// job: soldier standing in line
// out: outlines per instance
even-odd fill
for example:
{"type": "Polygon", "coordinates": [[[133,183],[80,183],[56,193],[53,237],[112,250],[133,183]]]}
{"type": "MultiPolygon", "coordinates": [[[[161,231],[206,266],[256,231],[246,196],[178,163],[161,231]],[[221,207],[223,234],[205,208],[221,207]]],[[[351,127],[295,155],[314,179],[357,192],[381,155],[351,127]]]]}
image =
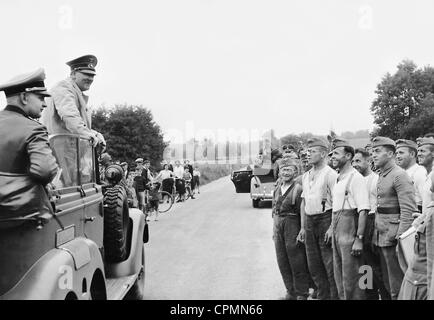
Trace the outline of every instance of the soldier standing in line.
{"type": "Polygon", "coordinates": [[[427,171],[424,166],[417,164],[416,157],[417,159],[417,151],[418,145],[413,141],[404,139],[400,139],[396,141],[396,164],[406,171],[414,185],[415,196],[416,204],[420,213],[422,212],[422,200],[421,196],[426,179],[427,175],[427,171]]]}
{"type": "Polygon", "coordinates": [[[372,150],[374,166],[379,169],[379,177],[377,185],[377,211],[375,219],[375,226],[373,238],[373,243],[378,249],[381,261],[381,268],[386,287],[390,293],[392,300],[397,300],[404,274],[399,264],[396,248],[398,237],[410,227],[413,220],[412,216],[417,210],[414,194],[413,184],[405,171],[396,165],[394,158],[396,147],[395,142],[390,138],[378,136],[372,139],[372,150]]]}
{"type": "Polygon", "coordinates": [[[433,173],[432,168],[434,157],[434,138],[421,138],[417,140],[418,144],[418,154],[419,162],[424,168],[429,173],[425,179],[424,185],[421,192],[422,204],[422,214],[412,224],[416,230],[414,250],[414,254],[405,273],[399,296],[399,300],[426,300],[428,296],[428,278],[427,245],[427,220],[429,217],[428,213],[432,210],[432,185],[433,173]]]}
{"type": "Polygon", "coordinates": [[[313,166],[309,171],[305,172],[302,178],[302,188],[303,186],[301,209],[301,228],[297,239],[305,244],[309,270],[316,287],[319,300],[338,299],[337,289],[334,278],[333,265],[333,252],[331,246],[332,232],[332,196],[331,192],[336,181],[337,175],[336,171],[327,166],[328,142],[318,138],[313,138],[308,140],[308,151],[307,156],[309,163],[313,166]]]}
{"type": "Polygon", "coordinates": [[[300,210],[302,186],[296,179],[300,172],[300,165],[299,161],[295,159],[286,158],[279,161],[280,173],[280,179],[273,193],[272,218],[273,216],[273,236],[275,247],[278,266],[282,276],[287,292],[286,299],[291,300],[306,300],[309,293],[309,274],[307,264],[306,252],[303,244],[298,242],[296,238],[300,230],[300,210]]]}
{"type": "Polygon", "coordinates": [[[372,160],[369,152],[363,148],[359,148],[355,150],[355,155],[352,162],[353,167],[362,174],[365,178],[369,195],[370,209],[366,219],[364,238],[364,246],[363,257],[365,264],[371,266],[373,273],[373,289],[366,289],[366,298],[369,300],[378,300],[381,296],[381,300],[390,300],[390,295],[384,285],[383,278],[381,273],[380,258],[372,243],[372,239],[374,231],[375,214],[377,207],[377,190],[378,174],[372,171],[371,168],[372,160]]]}
{"type": "Polygon", "coordinates": [[[355,153],[354,149],[350,144],[342,140],[335,143],[331,158],[334,167],[339,169],[339,175],[332,191],[333,199],[333,264],[335,279],[340,300],[363,300],[366,298],[365,293],[359,284],[360,275],[359,270],[363,263],[362,257],[366,218],[370,207],[368,191],[365,180],[361,174],[350,165],[355,153]]]}

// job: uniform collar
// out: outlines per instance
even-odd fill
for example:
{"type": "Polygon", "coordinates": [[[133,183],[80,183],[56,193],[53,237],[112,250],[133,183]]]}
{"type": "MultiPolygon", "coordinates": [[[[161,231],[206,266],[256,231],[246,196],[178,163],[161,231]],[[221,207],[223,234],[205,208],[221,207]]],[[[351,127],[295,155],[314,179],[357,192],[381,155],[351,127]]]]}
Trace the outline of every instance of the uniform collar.
{"type": "Polygon", "coordinates": [[[381,170],[380,168],[380,175],[382,175],[384,177],[392,171],[392,169],[394,169],[396,165],[393,161],[390,161],[389,163],[385,165],[381,170]]]}
{"type": "Polygon", "coordinates": [[[20,108],[16,106],[12,105],[7,105],[4,110],[5,110],[18,113],[26,117],[28,117],[26,113],[20,108]]]}

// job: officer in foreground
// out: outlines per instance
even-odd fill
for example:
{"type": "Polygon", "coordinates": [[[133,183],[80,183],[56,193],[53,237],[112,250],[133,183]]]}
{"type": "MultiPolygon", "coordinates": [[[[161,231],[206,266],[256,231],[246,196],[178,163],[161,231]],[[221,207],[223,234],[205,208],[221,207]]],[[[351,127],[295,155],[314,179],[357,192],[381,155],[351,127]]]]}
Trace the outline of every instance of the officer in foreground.
{"type": "Polygon", "coordinates": [[[1,85],[0,91],[4,91],[7,102],[6,108],[0,112],[0,211],[3,217],[11,217],[24,215],[39,211],[49,210],[50,206],[48,199],[43,189],[45,185],[52,181],[56,174],[58,169],[55,158],[49,145],[47,129],[36,120],[41,116],[42,109],[46,107],[45,98],[49,96],[44,84],[45,74],[43,69],[39,69],[31,73],[20,75],[1,85]]]}

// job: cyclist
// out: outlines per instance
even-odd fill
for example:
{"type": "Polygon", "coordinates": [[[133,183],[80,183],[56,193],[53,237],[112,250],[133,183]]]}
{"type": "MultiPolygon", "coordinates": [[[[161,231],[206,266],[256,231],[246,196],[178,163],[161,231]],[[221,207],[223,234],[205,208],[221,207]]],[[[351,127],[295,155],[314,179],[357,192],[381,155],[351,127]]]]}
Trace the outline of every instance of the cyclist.
{"type": "Polygon", "coordinates": [[[155,178],[156,181],[161,181],[162,187],[162,191],[164,191],[170,194],[173,194],[175,181],[174,179],[175,175],[169,168],[169,166],[166,162],[163,166],[163,170],[161,170],[155,178]]]}

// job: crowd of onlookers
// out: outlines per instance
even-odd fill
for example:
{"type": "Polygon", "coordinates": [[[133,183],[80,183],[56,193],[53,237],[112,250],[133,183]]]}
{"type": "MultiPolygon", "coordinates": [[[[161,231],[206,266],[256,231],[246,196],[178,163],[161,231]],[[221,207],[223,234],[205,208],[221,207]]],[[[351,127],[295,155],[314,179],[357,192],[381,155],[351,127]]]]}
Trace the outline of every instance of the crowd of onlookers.
{"type": "Polygon", "coordinates": [[[162,195],[161,191],[166,192],[173,198],[172,201],[183,202],[188,198],[195,199],[195,193],[200,194],[200,172],[198,166],[193,167],[188,160],[184,160],[183,165],[180,160],[176,160],[173,165],[171,161],[163,160],[159,171],[155,169],[151,168],[151,163],[148,159],[137,158],[132,166],[126,162],[114,161],[108,153],[103,153],[100,158],[100,180],[104,181],[105,169],[111,164],[116,164],[122,167],[124,176],[122,182],[127,192],[127,196],[131,207],[136,207],[143,211],[146,215],[148,220],[150,215],[154,215],[154,221],[158,221],[158,208],[160,201],[169,201],[167,194],[166,199],[162,199],[162,195]]]}

